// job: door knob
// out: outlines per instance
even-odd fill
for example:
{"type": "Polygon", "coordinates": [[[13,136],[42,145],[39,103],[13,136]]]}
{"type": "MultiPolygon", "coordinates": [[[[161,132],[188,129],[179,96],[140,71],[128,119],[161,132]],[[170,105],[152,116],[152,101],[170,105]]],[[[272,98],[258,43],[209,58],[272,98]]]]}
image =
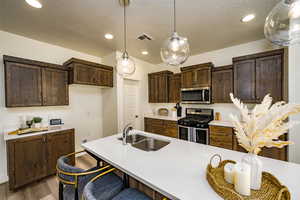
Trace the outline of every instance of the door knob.
{"type": "Polygon", "coordinates": [[[140,116],[136,115],[135,114],[135,118],[138,118],[140,116]]]}

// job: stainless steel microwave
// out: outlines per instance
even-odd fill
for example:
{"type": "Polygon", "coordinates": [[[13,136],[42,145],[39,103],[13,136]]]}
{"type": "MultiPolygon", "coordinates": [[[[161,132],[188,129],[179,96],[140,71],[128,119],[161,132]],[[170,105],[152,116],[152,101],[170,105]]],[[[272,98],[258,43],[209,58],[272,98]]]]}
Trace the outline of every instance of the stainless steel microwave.
{"type": "Polygon", "coordinates": [[[211,92],[210,87],[202,87],[200,88],[185,88],[181,89],[181,103],[190,104],[188,103],[193,104],[197,103],[200,104],[210,104],[211,102],[211,92]]]}

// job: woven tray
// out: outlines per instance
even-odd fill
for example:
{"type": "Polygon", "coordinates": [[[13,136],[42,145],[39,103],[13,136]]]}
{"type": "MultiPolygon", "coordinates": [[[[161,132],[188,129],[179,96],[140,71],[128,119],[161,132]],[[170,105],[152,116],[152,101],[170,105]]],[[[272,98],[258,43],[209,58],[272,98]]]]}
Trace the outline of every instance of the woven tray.
{"type": "Polygon", "coordinates": [[[225,160],[221,162],[217,168],[213,168],[210,163],[207,167],[207,179],[209,183],[216,193],[218,193],[223,199],[228,200],[290,200],[291,198],[290,192],[288,191],[287,187],[283,186],[271,173],[263,172],[262,177],[262,185],[260,190],[251,190],[251,196],[244,196],[237,193],[234,189],[233,185],[226,182],[224,178],[224,166],[228,163],[236,163],[233,161],[225,160]]]}

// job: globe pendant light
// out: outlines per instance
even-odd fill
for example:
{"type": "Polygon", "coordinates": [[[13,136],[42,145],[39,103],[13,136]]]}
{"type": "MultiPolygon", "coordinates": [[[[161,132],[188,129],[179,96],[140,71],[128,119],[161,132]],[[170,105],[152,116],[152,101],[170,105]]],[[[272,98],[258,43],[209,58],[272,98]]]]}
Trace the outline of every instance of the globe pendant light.
{"type": "Polygon", "coordinates": [[[283,0],[277,4],[271,11],[266,19],[265,25],[264,29],[265,37],[273,43],[282,46],[288,46],[295,43],[299,43],[300,39],[300,0],[283,0]]]}
{"type": "Polygon", "coordinates": [[[134,74],[135,70],[135,65],[134,61],[130,58],[128,53],[127,50],[127,41],[126,43],[127,35],[127,25],[126,12],[126,8],[129,4],[130,3],[129,0],[121,0],[120,2],[124,9],[124,51],[122,55],[117,61],[117,73],[122,76],[130,75],[134,74]]]}
{"type": "Polygon", "coordinates": [[[169,65],[177,66],[182,64],[188,59],[190,51],[189,50],[189,46],[187,38],[181,37],[180,37],[176,31],[176,0],[174,0],[174,31],[171,37],[166,40],[163,45],[161,49],[161,57],[164,63],[168,64],[169,65]]]}

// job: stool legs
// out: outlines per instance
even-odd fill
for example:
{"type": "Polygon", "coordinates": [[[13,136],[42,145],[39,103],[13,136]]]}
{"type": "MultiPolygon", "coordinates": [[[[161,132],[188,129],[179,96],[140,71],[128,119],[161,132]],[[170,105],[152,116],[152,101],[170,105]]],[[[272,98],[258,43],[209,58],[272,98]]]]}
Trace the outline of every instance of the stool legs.
{"type": "Polygon", "coordinates": [[[63,185],[60,181],[59,184],[59,200],[63,200],[63,185]]]}
{"type": "Polygon", "coordinates": [[[123,179],[123,183],[125,188],[129,188],[129,176],[125,173],[124,172],[123,179]]]}

